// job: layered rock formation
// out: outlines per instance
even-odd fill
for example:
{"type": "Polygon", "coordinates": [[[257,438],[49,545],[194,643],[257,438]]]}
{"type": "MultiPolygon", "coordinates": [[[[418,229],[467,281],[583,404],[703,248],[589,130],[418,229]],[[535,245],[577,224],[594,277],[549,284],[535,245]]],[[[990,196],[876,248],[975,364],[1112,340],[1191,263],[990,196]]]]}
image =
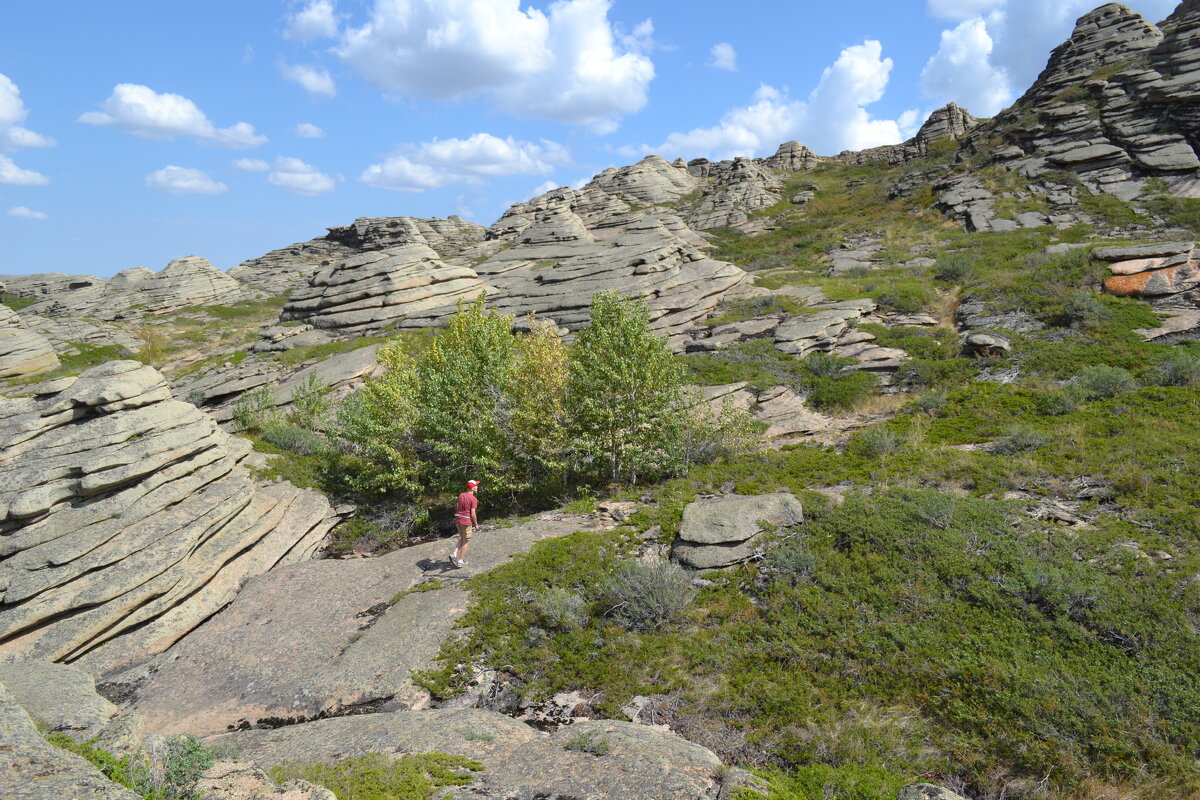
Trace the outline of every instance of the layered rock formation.
{"type": "Polygon", "coordinates": [[[897,165],[923,158],[929,155],[931,145],[943,141],[952,142],[960,140],[976,127],[979,121],[966,110],[952,102],[941,108],[933,111],[914,137],[900,144],[883,146],[860,151],[847,151],[838,155],[837,160],[843,163],[897,165]]]}
{"type": "Polygon", "coordinates": [[[157,273],[141,267],[125,270],[107,281],[93,276],[50,273],[8,279],[8,291],[19,296],[37,299],[28,308],[28,313],[53,317],[89,317],[107,321],[168,312],[199,305],[230,304],[262,295],[245,288],[237,281],[214,267],[204,258],[190,256],[174,260],[157,273]]]}
{"type": "Polygon", "coordinates": [[[730,495],[723,497],[697,500],[685,507],[677,538],[672,548],[672,559],[691,569],[715,569],[739,563],[753,556],[765,531],[794,526],[804,521],[801,503],[789,492],[752,496],[730,495]]]}
{"type": "Polygon", "coordinates": [[[257,487],[242,462],[249,453],[249,443],[226,435],[192,405],[172,400],[168,385],[158,372],[137,362],[115,360],[74,377],[36,386],[37,394],[0,403],[0,632],[0,655],[78,662],[97,674],[161,652],[232,599],[244,578],[310,557],[336,519],[323,495],[281,483],[257,487]]]}
{"type": "Polygon", "coordinates": [[[1119,296],[1128,296],[1159,300],[1170,299],[1194,289],[1200,285],[1200,269],[1198,265],[1194,242],[1157,242],[1141,245],[1096,248],[1092,253],[1095,257],[1108,263],[1111,276],[1104,280],[1105,292],[1119,296]]]}
{"type": "Polygon", "coordinates": [[[229,275],[245,284],[275,295],[303,286],[322,266],[367,251],[383,250],[410,244],[430,246],[442,259],[451,259],[466,248],[483,241],[485,232],[483,227],[453,215],[448,218],[422,218],[404,217],[380,218],[358,218],[351,225],[331,227],[325,236],[272,251],[260,257],[248,260],[230,270],[229,275]]]}
{"type": "Polygon", "coordinates": [[[8,306],[0,305],[0,379],[22,377],[51,371],[59,367],[60,363],[50,342],[41,334],[28,328],[20,316],[8,306]]]}

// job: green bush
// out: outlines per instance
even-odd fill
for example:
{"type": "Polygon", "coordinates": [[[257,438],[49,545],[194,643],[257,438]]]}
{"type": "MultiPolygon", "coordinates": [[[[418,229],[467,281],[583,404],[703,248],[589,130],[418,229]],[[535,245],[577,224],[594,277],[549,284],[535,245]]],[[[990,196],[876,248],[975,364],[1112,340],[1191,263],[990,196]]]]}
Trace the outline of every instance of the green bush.
{"type": "Polygon", "coordinates": [[[52,732],[46,735],[47,742],[83,757],[111,781],[134,792],[147,800],[199,800],[192,790],[198,779],[215,761],[215,752],[193,737],[174,737],[168,740],[163,752],[139,752],[132,758],[116,756],[105,750],[94,747],[95,740],[79,743],[62,733],[52,732]]]}
{"type": "Polygon", "coordinates": [[[550,629],[569,630],[581,627],[588,620],[587,601],[577,593],[562,587],[551,587],[539,592],[533,601],[533,608],[543,626],[550,629]]]}
{"type": "Polygon", "coordinates": [[[631,561],[623,564],[605,587],[606,615],[628,630],[642,631],[660,628],[672,622],[690,605],[695,595],[689,575],[677,565],[668,561],[631,561]]]}
{"type": "Polygon", "coordinates": [[[1033,451],[1045,446],[1050,441],[1046,435],[1026,425],[1013,425],[1006,428],[1002,437],[993,443],[993,452],[1005,455],[1033,451]]]}
{"type": "Polygon", "coordinates": [[[1094,365],[1086,368],[1078,373],[1073,382],[1085,398],[1090,400],[1111,398],[1132,391],[1138,387],[1137,382],[1131,374],[1123,368],[1104,365],[1094,365]]]}
{"type": "Polygon", "coordinates": [[[232,423],[236,431],[258,432],[266,427],[278,425],[281,421],[272,390],[269,385],[264,385],[241,395],[235,403],[232,412],[232,423]]]}
{"type": "Polygon", "coordinates": [[[935,280],[953,284],[961,282],[970,275],[973,267],[972,259],[964,253],[943,253],[937,258],[933,273],[935,280]]]}
{"type": "Polygon", "coordinates": [[[272,780],[280,784],[299,779],[328,788],[341,800],[432,800],[444,787],[465,786],[473,779],[470,773],[484,770],[483,765],[466,757],[442,754],[405,755],[398,757],[382,753],[369,753],[330,764],[290,762],[273,767],[268,771],[272,780]]]}
{"type": "Polygon", "coordinates": [[[612,750],[612,743],[600,736],[595,730],[587,730],[576,735],[567,740],[563,745],[565,749],[578,752],[585,752],[598,757],[606,755],[612,750]]]}
{"type": "Polygon", "coordinates": [[[853,454],[871,458],[877,458],[895,453],[905,445],[905,437],[895,430],[888,427],[878,426],[865,429],[855,434],[850,440],[847,446],[847,451],[853,454]]]}
{"type": "Polygon", "coordinates": [[[83,757],[103,774],[108,779],[121,786],[132,790],[136,788],[133,781],[133,772],[128,758],[116,756],[108,751],[94,747],[94,739],[87,742],[77,742],[65,734],[58,732],[51,732],[44,735],[47,741],[59,748],[83,757]]]}
{"type": "Polygon", "coordinates": [[[1066,327],[1081,328],[1095,328],[1111,316],[1109,310],[1095,295],[1082,292],[1075,292],[1064,298],[1061,320],[1066,327]]]}
{"type": "Polygon", "coordinates": [[[302,455],[314,455],[324,450],[324,443],[321,438],[310,430],[286,424],[280,425],[273,424],[262,428],[260,434],[261,439],[283,450],[302,455]]]}
{"type": "Polygon", "coordinates": [[[1192,386],[1200,383],[1200,355],[1189,351],[1176,351],[1158,358],[1154,361],[1150,375],[1150,382],[1157,386],[1192,386]]]}
{"type": "Polygon", "coordinates": [[[304,383],[294,389],[292,393],[292,406],[288,415],[288,422],[296,427],[310,429],[319,429],[324,427],[324,420],[332,408],[332,402],[330,398],[330,387],[319,378],[317,374],[311,373],[304,383]]]}
{"type": "Polygon", "coordinates": [[[811,577],[817,563],[816,556],[803,540],[795,539],[789,539],[767,553],[767,564],[772,573],[793,580],[807,579],[811,577]]]}
{"type": "Polygon", "coordinates": [[[1075,392],[1071,391],[1068,387],[1051,389],[1040,393],[1037,398],[1037,405],[1039,413],[1048,416],[1061,416],[1073,412],[1077,406],[1075,392]]]}

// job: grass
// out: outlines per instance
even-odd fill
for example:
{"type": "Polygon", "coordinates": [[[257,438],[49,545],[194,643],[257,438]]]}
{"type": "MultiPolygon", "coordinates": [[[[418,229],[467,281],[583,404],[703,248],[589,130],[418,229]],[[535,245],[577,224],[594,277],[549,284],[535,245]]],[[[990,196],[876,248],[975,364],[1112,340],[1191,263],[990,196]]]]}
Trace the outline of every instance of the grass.
{"type": "Polygon", "coordinates": [[[272,767],[268,772],[273,781],[280,784],[299,779],[320,785],[332,791],[339,800],[432,800],[443,788],[469,785],[473,773],[483,771],[483,765],[466,757],[434,753],[396,756],[376,752],[345,759],[332,764],[314,763],[288,763],[272,767]]]}
{"type": "Polygon", "coordinates": [[[22,309],[39,302],[39,298],[22,296],[5,293],[0,293],[0,304],[4,305],[15,311],[19,311],[22,309]]]}
{"type": "Polygon", "coordinates": [[[353,351],[373,345],[381,344],[397,337],[404,339],[409,345],[411,352],[417,353],[429,344],[433,337],[433,331],[422,329],[420,330],[407,330],[399,332],[382,332],[377,335],[365,336],[295,348],[276,353],[267,354],[271,359],[285,365],[293,366],[312,361],[324,360],[332,356],[353,351]]]}

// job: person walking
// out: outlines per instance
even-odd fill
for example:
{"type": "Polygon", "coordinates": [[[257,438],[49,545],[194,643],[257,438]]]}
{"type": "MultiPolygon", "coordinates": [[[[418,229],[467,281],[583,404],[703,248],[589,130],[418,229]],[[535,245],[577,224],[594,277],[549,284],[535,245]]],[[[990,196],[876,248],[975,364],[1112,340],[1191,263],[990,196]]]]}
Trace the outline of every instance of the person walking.
{"type": "Polygon", "coordinates": [[[467,489],[458,496],[455,518],[458,534],[458,541],[451,555],[451,561],[454,566],[461,567],[466,565],[465,557],[473,532],[478,526],[477,512],[478,502],[476,492],[479,486],[479,482],[475,480],[470,480],[466,483],[467,489]]]}

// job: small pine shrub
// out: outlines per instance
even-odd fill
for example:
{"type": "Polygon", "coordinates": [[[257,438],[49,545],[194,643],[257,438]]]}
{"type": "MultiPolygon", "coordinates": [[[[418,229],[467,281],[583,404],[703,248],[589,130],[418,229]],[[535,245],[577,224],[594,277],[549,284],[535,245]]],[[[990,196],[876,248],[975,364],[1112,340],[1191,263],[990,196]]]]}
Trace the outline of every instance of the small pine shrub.
{"type": "Polygon", "coordinates": [[[572,630],[580,627],[586,623],[588,616],[586,608],[587,604],[586,600],[575,592],[561,587],[552,587],[542,591],[533,599],[533,607],[543,626],[551,629],[572,630]]]}
{"type": "Polygon", "coordinates": [[[232,420],[235,430],[252,432],[261,430],[274,424],[278,424],[278,414],[273,394],[269,386],[263,386],[245,393],[235,402],[232,413],[232,420]]]}
{"type": "Polygon", "coordinates": [[[1096,328],[1110,316],[1109,310],[1098,298],[1093,295],[1081,292],[1071,293],[1064,301],[1061,319],[1064,326],[1079,329],[1096,328]]]}
{"type": "Polygon", "coordinates": [[[606,603],[609,608],[607,615],[627,630],[644,631],[660,628],[669,624],[690,605],[696,594],[689,577],[678,565],[671,562],[653,562],[634,561],[624,563],[610,580],[605,588],[606,603]]]}
{"type": "Polygon", "coordinates": [[[1041,393],[1036,400],[1039,413],[1048,416],[1060,416],[1071,413],[1076,409],[1077,405],[1074,393],[1065,388],[1055,388],[1041,393]]]}
{"type": "Polygon", "coordinates": [[[802,362],[805,369],[817,377],[826,378],[837,378],[841,373],[842,368],[847,363],[844,359],[822,352],[814,352],[805,357],[802,362]]]}
{"type": "Polygon", "coordinates": [[[1084,369],[1074,379],[1076,385],[1084,397],[1089,400],[1112,398],[1133,390],[1138,386],[1137,382],[1129,372],[1123,368],[1104,365],[1094,365],[1084,369]]]}
{"type": "Polygon", "coordinates": [[[947,253],[939,256],[933,271],[933,279],[947,283],[959,283],[970,274],[972,266],[971,259],[966,254],[958,253],[947,253]]]}
{"type": "Polygon", "coordinates": [[[1002,437],[993,444],[993,452],[1007,455],[1037,450],[1046,445],[1049,440],[1047,436],[1032,428],[1022,425],[1015,425],[1007,428],[1002,437]]]}
{"type": "Polygon", "coordinates": [[[895,430],[885,427],[873,427],[862,431],[854,435],[847,446],[847,451],[853,454],[873,458],[877,458],[894,453],[900,449],[905,443],[904,437],[895,430]]]}
{"type": "Polygon", "coordinates": [[[315,455],[324,449],[321,438],[309,430],[293,425],[272,425],[262,428],[260,435],[262,439],[275,447],[301,455],[315,455]]]}
{"type": "Polygon", "coordinates": [[[566,741],[563,745],[565,749],[578,752],[585,752],[598,757],[608,754],[612,749],[612,743],[599,736],[595,730],[587,730],[576,735],[566,741]]]}
{"type": "Polygon", "coordinates": [[[1186,351],[1177,351],[1161,357],[1155,360],[1150,375],[1150,381],[1156,386],[1190,386],[1200,383],[1200,355],[1186,351]]]}
{"type": "Polygon", "coordinates": [[[817,557],[803,541],[792,539],[783,543],[778,547],[770,551],[767,558],[768,565],[772,572],[782,577],[786,577],[794,581],[803,580],[810,578],[817,564],[817,557]]]}
{"type": "Polygon", "coordinates": [[[324,419],[333,407],[329,396],[331,389],[313,372],[303,384],[295,388],[292,393],[292,407],[288,415],[288,420],[292,425],[302,428],[323,428],[324,419]]]}
{"type": "Polygon", "coordinates": [[[177,797],[186,797],[190,795],[191,789],[203,773],[213,765],[215,758],[211,750],[194,737],[177,737],[170,740],[168,744],[163,771],[165,787],[177,797]]]}

